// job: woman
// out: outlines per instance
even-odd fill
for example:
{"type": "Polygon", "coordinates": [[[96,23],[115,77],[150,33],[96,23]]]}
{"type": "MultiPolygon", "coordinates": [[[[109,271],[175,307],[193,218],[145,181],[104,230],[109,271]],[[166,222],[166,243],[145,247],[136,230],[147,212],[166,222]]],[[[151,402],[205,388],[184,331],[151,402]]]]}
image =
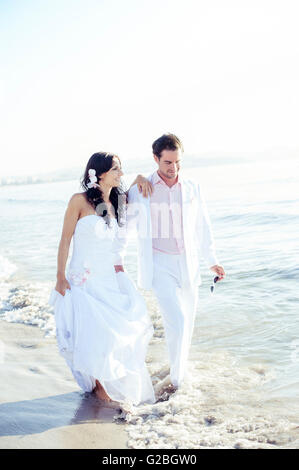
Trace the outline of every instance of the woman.
{"type": "MultiPolygon", "coordinates": [[[[146,350],[153,331],[144,301],[123,269],[121,255],[124,244],[119,234],[126,203],[126,195],[120,186],[122,173],[120,159],[115,154],[94,153],[89,160],[81,183],[85,191],[72,196],[67,207],[58,254],[57,284],[51,295],[50,302],[54,307],[57,339],[59,348],[80,387],[87,392],[93,391],[99,399],[105,401],[130,402],[136,405],[143,402],[153,403],[155,399],[152,383],[145,364],[146,350]],[[65,270],[71,238],[73,237],[73,253],[66,275],[65,270]]],[[[141,177],[135,180],[140,188],[145,179],[141,177]]]]}

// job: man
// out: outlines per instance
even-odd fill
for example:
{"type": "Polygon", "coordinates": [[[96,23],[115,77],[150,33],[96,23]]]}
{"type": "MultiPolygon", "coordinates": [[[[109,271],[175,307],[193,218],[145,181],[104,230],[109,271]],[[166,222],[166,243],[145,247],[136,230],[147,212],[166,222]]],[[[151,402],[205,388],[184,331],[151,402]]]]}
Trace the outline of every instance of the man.
{"type": "Polygon", "coordinates": [[[201,254],[211,270],[222,280],[225,275],[224,268],[220,266],[216,256],[210,221],[200,185],[195,182],[184,179],[179,175],[183,148],[179,138],[172,134],[164,134],[153,143],[153,156],[158,168],[148,179],[151,184],[148,198],[142,196],[139,183],[131,187],[128,194],[128,220],[135,222],[138,235],[138,286],[145,289],[153,289],[158,301],[162,315],[170,363],[170,378],[174,388],[180,386],[184,378],[193,330],[197,302],[198,286],[201,282],[199,265],[201,254]]]}

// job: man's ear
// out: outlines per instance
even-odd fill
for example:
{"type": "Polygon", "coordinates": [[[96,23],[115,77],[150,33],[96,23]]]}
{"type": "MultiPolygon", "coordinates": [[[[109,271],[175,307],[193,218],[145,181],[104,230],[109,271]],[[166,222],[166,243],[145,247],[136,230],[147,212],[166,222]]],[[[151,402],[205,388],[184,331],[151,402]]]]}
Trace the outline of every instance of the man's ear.
{"type": "Polygon", "coordinates": [[[153,157],[157,164],[159,164],[159,158],[154,154],[153,153],[153,157]]]}

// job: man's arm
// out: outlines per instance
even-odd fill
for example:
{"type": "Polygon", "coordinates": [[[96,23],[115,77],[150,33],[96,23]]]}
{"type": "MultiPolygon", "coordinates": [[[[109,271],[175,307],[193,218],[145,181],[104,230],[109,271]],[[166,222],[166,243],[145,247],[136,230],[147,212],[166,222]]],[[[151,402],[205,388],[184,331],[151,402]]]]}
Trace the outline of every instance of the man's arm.
{"type": "Polygon", "coordinates": [[[143,197],[150,197],[153,191],[153,186],[151,182],[145,177],[140,174],[138,174],[135,179],[130,186],[129,190],[127,192],[126,190],[127,197],[131,188],[136,184],[138,189],[141,194],[142,192],[143,197]]]}
{"type": "Polygon", "coordinates": [[[201,189],[200,185],[197,186],[198,194],[198,209],[196,225],[197,229],[197,233],[199,241],[199,246],[200,252],[205,261],[209,267],[214,265],[218,265],[218,259],[216,253],[214,238],[213,236],[211,223],[205,199],[201,189]]]}
{"type": "Polygon", "coordinates": [[[207,206],[205,200],[201,187],[198,184],[197,188],[198,192],[199,204],[199,208],[197,216],[197,232],[199,240],[199,246],[200,252],[205,261],[209,268],[219,276],[219,280],[223,279],[225,275],[224,269],[219,263],[216,253],[215,245],[210,218],[208,212],[207,206]]]}

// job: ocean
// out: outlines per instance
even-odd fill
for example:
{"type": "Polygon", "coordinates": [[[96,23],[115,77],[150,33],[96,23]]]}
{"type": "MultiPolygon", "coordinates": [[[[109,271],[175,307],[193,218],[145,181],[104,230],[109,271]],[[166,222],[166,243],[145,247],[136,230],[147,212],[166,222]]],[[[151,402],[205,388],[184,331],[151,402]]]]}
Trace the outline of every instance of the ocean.
{"type": "MultiPolygon", "coordinates": [[[[180,173],[185,177],[200,182],[203,188],[212,224],[218,257],[226,272],[226,278],[210,292],[213,274],[202,261],[202,284],[199,288],[199,302],[189,361],[189,370],[184,386],[174,394],[153,405],[141,405],[128,420],[129,448],[247,448],[262,447],[266,448],[299,446],[299,295],[298,291],[299,273],[299,216],[299,157],[248,155],[247,158],[187,158],[180,173]]],[[[0,321],[15,322],[34,325],[42,330],[46,336],[55,336],[55,325],[52,311],[48,304],[49,293],[55,285],[57,252],[66,206],[72,194],[80,191],[79,174],[76,180],[32,184],[0,186],[0,321]]],[[[156,301],[152,293],[140,290],[145,297],[155,329],[147,360],[154,384],[159,383],[169,372],[162,322],[156,301]]],[[[133,280],[137,279],[136,245],[130,240],[125,259],[125,268],[133,280]]],[[[137,161],[130,164],[130,171],[125,174],[124,181],[128,187],[135,177],[132,167],[146,175],[155,170],[154,166],[143,166],[137,161]]]]}

